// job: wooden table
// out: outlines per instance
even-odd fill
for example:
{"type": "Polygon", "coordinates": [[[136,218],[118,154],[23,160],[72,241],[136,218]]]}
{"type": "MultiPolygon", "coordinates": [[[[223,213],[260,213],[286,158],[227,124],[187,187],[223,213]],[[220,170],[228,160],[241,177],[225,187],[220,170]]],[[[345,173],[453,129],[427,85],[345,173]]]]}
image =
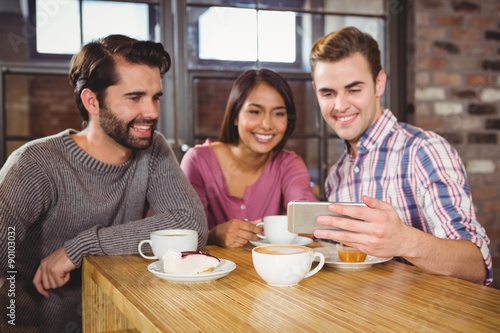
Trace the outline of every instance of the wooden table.
{"type": "Polygon", "coordinates": [[[392,331],[399,332],[422,331],[461,332],[500,332],[500,290],[482,286],[454,278],[428,274],[415,267],[392,261],[359,270],[350,270],[326,267],[315,275],[300,282],[299,286],[282,288],[267,286],[253,269],[250,244],[243,248],[231,250],[208,245],[207,252],[237,264],[237,268],[227,276],[211,282],[195,284],[180,284],[160,279],[148,271],[147,267],[151,262],[139,256],[107,256],[85,257],[83,265],[83,322],[84,332],[255,332],[379,332],[392,331]]]}

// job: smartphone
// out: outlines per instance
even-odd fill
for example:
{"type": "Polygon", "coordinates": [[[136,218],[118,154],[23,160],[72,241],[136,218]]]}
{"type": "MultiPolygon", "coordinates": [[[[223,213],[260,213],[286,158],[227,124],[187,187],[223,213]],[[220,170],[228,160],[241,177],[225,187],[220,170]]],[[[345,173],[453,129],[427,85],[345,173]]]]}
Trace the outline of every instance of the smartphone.
{"type": "MultiPolygon", "coordinates": [[[[287,211],[288,219],[288,231],[295,233],[306,233],[311,234],[316,229],[320,229],[339,230],[339,228],[326,226],[319,226],[316,222],[316,218],[323,215],[334,216],[340,216],[348,218],[352,218],[351,217],[331,212],[327,208],[332,202],[318,202],[296,201],[292,201],[288,203],[287,211]]],[[[338,202],[338,204],[361,206],[366,207],[365,203],[355,202],[338,202]]]]}

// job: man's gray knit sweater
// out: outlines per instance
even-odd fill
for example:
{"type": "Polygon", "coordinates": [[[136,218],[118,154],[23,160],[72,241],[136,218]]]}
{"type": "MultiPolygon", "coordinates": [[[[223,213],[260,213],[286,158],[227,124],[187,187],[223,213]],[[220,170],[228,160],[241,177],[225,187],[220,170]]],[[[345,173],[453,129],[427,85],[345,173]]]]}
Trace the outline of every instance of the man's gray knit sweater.
{"type": "Polygon", "coordinates": [[[81,326],[81,285],[80,268],[83,256],[136,254],[139,241],[150,238],[150,231],[174,228],[194,229],[198,231],[200,250],[206,245],[208,233],[204,210],[196,193],[180,169],[172,151],[161,134],[155,132],[152,144],[148,149],[135,152],[130,160],[120,165],[110,165],[96,160],[80,148],[69,135],[76,131],[67,130],[56,135],[30,142],[13,153],[0,171],[0,272],[3,285],[0,289],[1,309],[0,332],[78,332],[81,326]],[[70,281],[61,288],[49,290],[50,298],[45,298],[36,291],[32,281],[41,260],[63,246],[68,257],[78,268],[71,272],[70,281]],[[5,314],[5,309],[15,301],[15,321],[5,314]],[[148,207],[155,212],[154,216],[144,218],[148,207]]]}

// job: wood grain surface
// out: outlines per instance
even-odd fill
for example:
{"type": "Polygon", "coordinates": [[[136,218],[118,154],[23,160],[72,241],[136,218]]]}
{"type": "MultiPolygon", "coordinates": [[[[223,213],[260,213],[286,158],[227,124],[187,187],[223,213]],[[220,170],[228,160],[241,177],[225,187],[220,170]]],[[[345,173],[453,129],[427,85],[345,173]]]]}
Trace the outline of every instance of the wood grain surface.
{"type": "Polygon", "coordinates": [[[147,267],[151,262],[139,256],[97,256],[84,258],[83,269],[83,316],[84,332],[333,332],[500,332],[500,290],[475,284],[455,278],[432,275],[412,266],[392,261],[357,270],[325,267],[314,276],[304,279],[295,287],[272,287],[265,284],[257,274],[252,265],[251,250],[253,246],[248,245],[243,248],[229,249],[208,245],[206,251],[222,259],[233,261],[237,266],[230,274],[218,280],[203,283],[183,284],[163,280],[148,271],[147,267]]]}

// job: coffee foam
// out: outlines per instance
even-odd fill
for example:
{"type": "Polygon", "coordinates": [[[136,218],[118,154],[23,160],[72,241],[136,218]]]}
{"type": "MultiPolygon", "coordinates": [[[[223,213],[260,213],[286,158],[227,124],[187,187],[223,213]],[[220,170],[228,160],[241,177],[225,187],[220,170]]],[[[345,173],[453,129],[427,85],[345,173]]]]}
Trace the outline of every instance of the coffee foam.
{"type": "Polygon", "coordinates": [[[175,233],[177,234],[169,233],[160,233],[156,235],[160,236],[177,237],[190,236],[190,234],[183,234],[175,233]]]}
{"type": "Polygon", "coordinates": [[[311,250],[308,248],[303,247],[299,246],[281,245],[269,245],[271,246],[266,246],[260,247],[255,249],[255,252],[263,254],[280,255],[285,255],[294,254],[305,253],[311,250]]]}

